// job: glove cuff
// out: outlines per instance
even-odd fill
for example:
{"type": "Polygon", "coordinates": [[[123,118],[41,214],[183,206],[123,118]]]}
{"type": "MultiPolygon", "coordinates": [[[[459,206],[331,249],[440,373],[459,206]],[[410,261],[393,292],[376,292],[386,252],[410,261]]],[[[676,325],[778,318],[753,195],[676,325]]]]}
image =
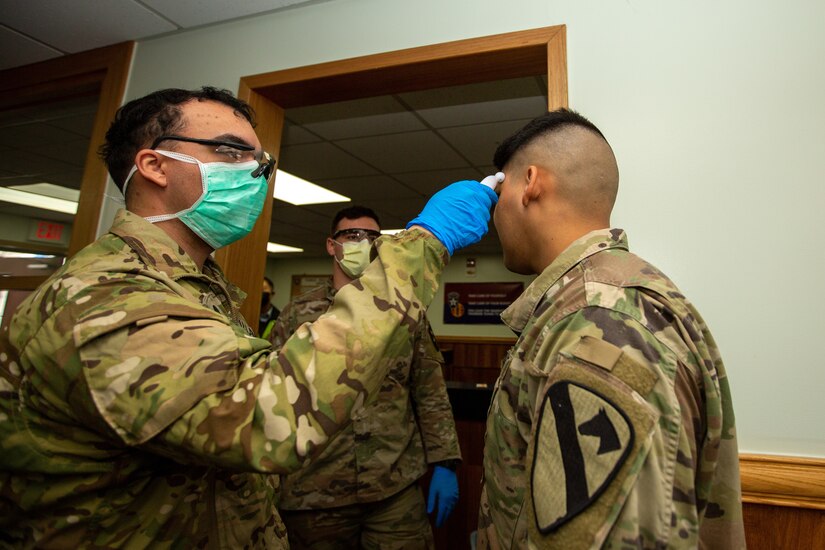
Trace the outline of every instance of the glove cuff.
{"type": "Polygon", "coordinates": [[[417,217],[408,223],[405,229],[408,229],[413,226],[417,225],[427,230],[440,242],[444,245],[451,257],[454,252],[455,246],[447,236],[441,234],[442,232],[434,228],[428,223],[417,217]]]}
{"type": "Polygon", "coordinates": [[[447,459],[449,460],[440,461],[434,464],[434,466],[440,466],[444,468],[448,469],[454,472],[456,471],[461,462],[459,459],[447,459]]]}

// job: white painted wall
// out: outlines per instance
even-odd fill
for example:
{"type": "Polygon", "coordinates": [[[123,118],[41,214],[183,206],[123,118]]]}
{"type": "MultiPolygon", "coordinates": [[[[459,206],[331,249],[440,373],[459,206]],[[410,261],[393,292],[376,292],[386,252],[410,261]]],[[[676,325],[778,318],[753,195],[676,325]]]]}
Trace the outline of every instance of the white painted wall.
{"type": "Polygon", "coordinates": [[[627,229],[633,249],[668,273],[697,305],[715,333],[725,358],[733,388],[742,451],[825,457],[825,357],[819,348],[825,293],[816,290],[825,277],[825,258],[817,239],[825,198],[825,36],[821,31],[825,10],[822,0],[669,0],[509,0],[336,0],[139,43],[127,96],[132,99],[161,87],[197,87],[206,83],[236,90],[240,76],[411,47],[559,24],[567,24],[570,104],[601,127],[617,152],[623,179],[613,224],[627,229]]]}

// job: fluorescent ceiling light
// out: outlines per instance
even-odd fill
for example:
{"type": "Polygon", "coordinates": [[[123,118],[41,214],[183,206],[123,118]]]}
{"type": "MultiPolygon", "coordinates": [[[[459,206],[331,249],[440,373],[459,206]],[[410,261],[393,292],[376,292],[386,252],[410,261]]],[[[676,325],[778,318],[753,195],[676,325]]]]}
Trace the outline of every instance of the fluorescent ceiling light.
{"type": "Polygon", "coordinates": [[[276,170],[274,198],[297,205],[343,202],[350,202],[350,198],[336,193],[291,174],[282,170],[276,170]]]}
{"type": "Polygon", "coordinates": [[[404,230],[405,229],[385,229],[380,231],[382,235],[394,235],[404,230]]]}
{"type": "Polygon", "coordinates": [[[267,242],[267,252],[272,253],[302,252],[304,252],[302,248],[293,247],[271,242],[267,242]]]}
{"type": "Polygon", "coordinates": [[[76,214],[77,210],[77,202],[19,190],[8,187],[0,187],[0,201],[3,201],[28,206],[72,214],[76,214]]]}
{"type": "Polygon", "coordinates": [[[34,253],[26,253],[11,251],[0,251],[0,258],[54,258],[57,256],[51,255],[42,254],[34,253]]]}
{"type": "Polygon", "coordinates": [[[62,199],[75,202],[79,201],[80,190],[44,182],[39,183],[18,185],[13,185],[8,187],[22,191],[50,197],[62,199]]]}

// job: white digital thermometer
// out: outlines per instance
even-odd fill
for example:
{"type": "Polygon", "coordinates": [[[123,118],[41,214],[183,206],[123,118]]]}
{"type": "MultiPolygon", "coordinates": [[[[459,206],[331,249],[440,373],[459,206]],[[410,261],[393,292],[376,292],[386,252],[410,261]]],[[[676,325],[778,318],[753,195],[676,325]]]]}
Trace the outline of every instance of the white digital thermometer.
{"type": "Polygon", "coordinates": [[[498,184],[504,181],[506,175],[502,172],[497,172],[496,174],[488,176],[481,180],[480,183],[486,186],[495,191],[498,184]]]}

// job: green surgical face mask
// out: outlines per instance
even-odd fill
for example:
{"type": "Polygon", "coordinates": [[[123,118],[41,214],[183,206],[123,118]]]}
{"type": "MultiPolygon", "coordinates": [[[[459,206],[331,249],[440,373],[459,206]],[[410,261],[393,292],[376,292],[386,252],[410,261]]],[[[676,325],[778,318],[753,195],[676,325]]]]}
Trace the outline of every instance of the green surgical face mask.
{"type": "Polygon", "coordinates": [[[260,164],[255,161],[240,163],[203,163],[191,156],[171,151],[154,150],[163,155],[184,162],[198,165],[201,173],[202,195],[190,207],[175,213],[147,217],[146,220],[153,223],[178,218],[190,229],[212,248],[217,249],[243,238],[251,231],[263,207],[268,187],[266,179],[262,176],[253,178],[252,174],[260,164]]]}
{"type": "Polygon", "coordinates": [[[341,267],[345,274],[354,279],[359,277],[370,263],[370,253],[372,245],[368,239],[364,239],[358,242],[351,242],[337,243],[342,245],[343,251],[342,259],[336,259],[341,267]]]}

